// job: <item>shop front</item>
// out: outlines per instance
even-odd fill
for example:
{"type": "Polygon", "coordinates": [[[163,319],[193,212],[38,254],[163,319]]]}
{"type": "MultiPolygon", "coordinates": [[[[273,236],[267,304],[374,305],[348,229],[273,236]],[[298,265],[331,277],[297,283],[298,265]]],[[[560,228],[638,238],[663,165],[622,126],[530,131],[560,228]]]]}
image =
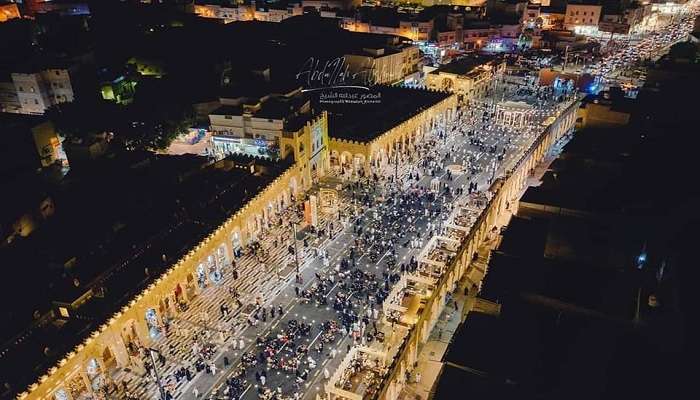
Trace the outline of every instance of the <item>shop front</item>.
{"type": "Polygon", "coordinates": [[[161,336],[161,331],[160,322],[158,318],[158,314],[156,310],[151,308],[146,311],[145,315],[145,319],[147,327],[149,337],[153,340],[158,340],[161,336]]]}

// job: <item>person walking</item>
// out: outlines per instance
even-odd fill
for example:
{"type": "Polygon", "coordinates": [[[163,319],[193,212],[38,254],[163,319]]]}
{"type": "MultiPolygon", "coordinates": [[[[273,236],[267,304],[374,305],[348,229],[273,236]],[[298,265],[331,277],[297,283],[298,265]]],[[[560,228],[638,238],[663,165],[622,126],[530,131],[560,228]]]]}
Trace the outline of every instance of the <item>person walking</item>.
{"type": "Polygon", "coordinates": [[[195,398],[199,398],[199,391],[195,386],[193,389],[193,395],[195,398]]]}

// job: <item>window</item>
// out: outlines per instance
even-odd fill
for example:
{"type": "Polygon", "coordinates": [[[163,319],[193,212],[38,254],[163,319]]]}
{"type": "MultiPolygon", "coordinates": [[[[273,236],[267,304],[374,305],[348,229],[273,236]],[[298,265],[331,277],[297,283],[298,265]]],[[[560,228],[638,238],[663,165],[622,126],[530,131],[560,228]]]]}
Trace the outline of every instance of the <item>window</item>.
{"type": "Polygon", "coordinates": [[[40,104],[39,103],[37,99],[34,99],[35,106],[36,105],[40,104]]]}
{"type": "Polygon", "coordinates": [[[35,88],[32,86],[29,88],[30,92],[34,93],[35,92],[35,88]]]}
{"type": "Polygon", "coordinates": [[[56,77],[57,76],[61,75],[60,74],[60,73],[57,69],[55,72],[56,77]]]}
{"type": "Polygon", "coordinates": [[[230,120],[232,119],[232,116],[228,115],[225,115],[224,118],[230,120]]]}

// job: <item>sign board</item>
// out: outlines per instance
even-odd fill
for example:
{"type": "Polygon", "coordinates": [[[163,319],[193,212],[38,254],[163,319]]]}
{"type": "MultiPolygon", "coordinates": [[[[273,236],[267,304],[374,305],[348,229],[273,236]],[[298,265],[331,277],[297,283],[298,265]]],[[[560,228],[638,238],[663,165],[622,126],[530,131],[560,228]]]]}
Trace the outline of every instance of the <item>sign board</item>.
{"type": "Polygon", "coordinates": [[[304,214],[305,222],[309,225],[317,226],[318,220],[318,198],[314,195],[309,196],[309,200],[305,201],[304,206],[304,214]]]}

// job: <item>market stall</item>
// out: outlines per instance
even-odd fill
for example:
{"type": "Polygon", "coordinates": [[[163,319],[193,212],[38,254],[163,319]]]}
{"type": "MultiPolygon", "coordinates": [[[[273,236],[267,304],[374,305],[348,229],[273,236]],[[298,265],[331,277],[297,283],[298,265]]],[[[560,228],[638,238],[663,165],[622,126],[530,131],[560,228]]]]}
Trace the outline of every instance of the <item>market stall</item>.
{"type": "Polygon", "coordinates": [[[347,354],[339,366],[329,380],[325,387],[329,400],[347,399],[350,400],[361,400],[371,398],[381,389],[382,378],[386,374],[387,370],[385,365],[386,353],[364,346],[354,346],[347,354]]]}

